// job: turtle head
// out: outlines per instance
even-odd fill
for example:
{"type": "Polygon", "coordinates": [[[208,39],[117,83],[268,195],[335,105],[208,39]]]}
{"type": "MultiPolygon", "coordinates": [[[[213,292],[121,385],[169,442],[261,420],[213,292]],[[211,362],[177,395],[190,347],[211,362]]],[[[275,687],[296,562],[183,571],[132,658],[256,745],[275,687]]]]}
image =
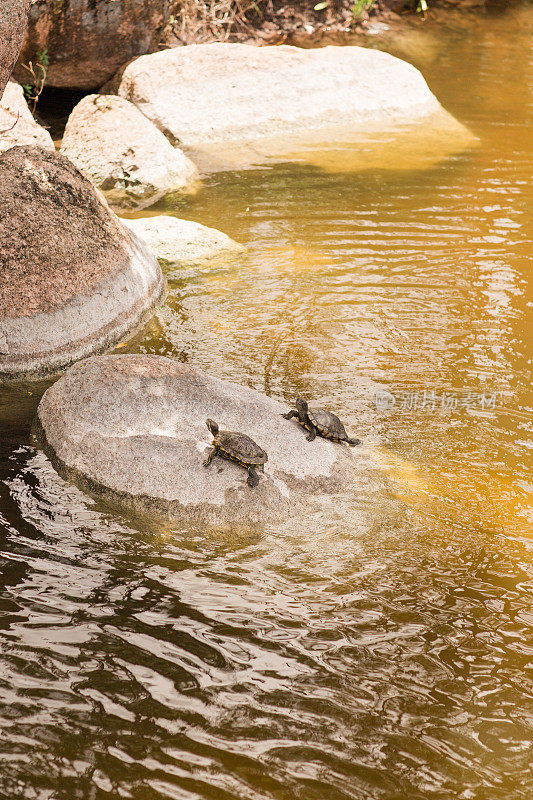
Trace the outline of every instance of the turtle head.
{"type": "Polygon", "coordinates": [[[216,422],[211,419],[207,419],[206,423],[209,430],[214,437],[218,434],[219,430],[219,428],[216,422]]]}
{"type": "Polygon", "coordinates": [[[296,401],[296,408],[299,414],[302,418],[306,416],[308,411],[308,403],[301,398],[299,396],[296,401]]]}

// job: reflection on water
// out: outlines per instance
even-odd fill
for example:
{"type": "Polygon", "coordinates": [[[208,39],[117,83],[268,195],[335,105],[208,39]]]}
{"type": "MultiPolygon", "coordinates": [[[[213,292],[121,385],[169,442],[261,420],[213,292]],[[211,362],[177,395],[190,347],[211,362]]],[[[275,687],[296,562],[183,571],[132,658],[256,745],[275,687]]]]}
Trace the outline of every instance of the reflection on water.
{"type": "MultiPolygon", "coordinates": [[[[426,26],[419,56],[414,35],[407,41],[410,56],[444,105],[479,136],[480,146],[428,169],[329,173],[307,164],[217,175],[177,213],[222,229],[249,247],[244,260],[174,279],[163,313],[130,346],[133,350],[168,354],[289,400],[300,391],[341,411],[349,427],[362,432],[392,480],[406,510],[384,519],[377,506],[372,530],[346,524],[342,498],[332,500],[330,514],[293,525],[226,536],[222,530],[170,529],[113,515],[61,480],[29,443],[30,423],[43,385],[0,389],[0,799],[5,800],[102,800],[108,798],[203,800],[343,800],[527,800],[531,797],[533,576],[530,547],[532,523],[531,270],[532,240],[531,165],[532,67],[528,49],[533,12],[527,6],[498,17],[451,22],[446,32],[426,26]],[[462,398],[498,392],[496,408],[479,408],[472,402],[453,407],[375,408],[375,389],[401,397],[425,390],[462,398]]],[[[403,41],[386,45],[399,53],[403,41]]]]}
{"type": "Polygon", "coordinates": [[[192,147],[187,152],[202,172],[245,169],[252,165],[256,166],[287,161],[294,163],[310,164],[330,172],[349,172],[382,169],[411,170],[429,168],[441,162],[452,154],[474,147],[477,140],[468,129],[441,108],[414,122],[397,122],[393,125],[366,122],[364,128],[356,131],[340,126],[333,125],[314,130],[303,130],[292,137],[274,138],[242,143],[231,142],[223,144],[202,145],[197,149],[192,147]]]}

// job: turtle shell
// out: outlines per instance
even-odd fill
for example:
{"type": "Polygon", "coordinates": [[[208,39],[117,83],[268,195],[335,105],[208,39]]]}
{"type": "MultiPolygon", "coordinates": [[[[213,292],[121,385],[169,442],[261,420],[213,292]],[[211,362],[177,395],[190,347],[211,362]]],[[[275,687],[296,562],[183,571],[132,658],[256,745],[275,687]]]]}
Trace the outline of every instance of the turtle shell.
{"type": "Polygon", "coordinates": [[[267,453],[253,440],[248,436],[240,432],[224,431],[220,431],[214,439],[213,443],[230,458],[236,461],[243,465],[259,466],[265,463],[268,459],[267,453]]]}
{"type": "Polygon", "coordinates": [[[323,409],[308,408],[308,417],[310,421],[321,435],[327,438],[337,439],[342,441],[349,439],[343,424],[336,415],[323,409]]]}

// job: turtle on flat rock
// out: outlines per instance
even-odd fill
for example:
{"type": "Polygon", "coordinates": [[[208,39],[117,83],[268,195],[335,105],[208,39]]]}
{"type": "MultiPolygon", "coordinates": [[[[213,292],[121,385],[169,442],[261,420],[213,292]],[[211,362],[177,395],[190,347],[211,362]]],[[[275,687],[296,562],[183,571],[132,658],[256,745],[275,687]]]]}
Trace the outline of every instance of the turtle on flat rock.
{"type": "Polygon", "coordinates": [[[317,434],[327,439],[337,442],[346,442],[351,446],[355,446],[362,443],[359,439],[349,437],[342,422],[336,415],[321,408],[310,408],[305,400],[298,398],[295,404],[297,409],[281,415],[288,420],[296,417],[302,426],[310,431],[307,437],[307,441],[313,441],[317,434]]]}
{"type": "Polygon", "coordinates": [[[211,419],[207,419],[207,426],[213,436],[212,447],[203,463],[205,467],[209,466],[214,457],[218,456],[238,463],[248,471],[247,483],[251,487],[258,486],[259,480],[256,469],[264,470],[264,465],[268,459],[267,453],[253,440],[248,436],[240,432],[224,431],[219,430],[218,424],[211,419]]]}

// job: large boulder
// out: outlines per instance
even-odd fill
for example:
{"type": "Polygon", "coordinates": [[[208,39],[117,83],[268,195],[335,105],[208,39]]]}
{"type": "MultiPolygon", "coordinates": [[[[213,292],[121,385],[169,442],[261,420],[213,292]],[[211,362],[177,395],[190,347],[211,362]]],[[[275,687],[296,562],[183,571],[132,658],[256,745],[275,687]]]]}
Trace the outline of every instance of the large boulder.
{"type": "Polygon", "coordinates": [[[166,285],[158,263],[145,244],[123,226],[90,184],[66,158],[35,147],[15,147],[0,155],[0,379],[47,376],[56,373],[76,360],[110,347],[139,328],[147,320],[166,293],[166,285]]]}
{"type": "Polygon", "coordinates": [[[33,0],[28,21],[28,26],[15,76],[22,82],[28,82],[28,72],[22,67],[31,61],[35,64],[42,60],[45,53],[47,68],[46,83],[50,86],[89,89],[98,88],[114,74],[119,67],[133,57],[150,52],[158,47],[163,30],[175,5],[174,0],[151,0],[147,2],[131,0],[33,0]]]}
{"type": "Polygon", "coordinates": [[[49,150],[55,150],[53,141],[48,131],[37,123],[31,113],[26,103],[22,87],[13,81],[9,81],[0,100],[0,129],[3,133],[0,137],[0,153],[17,145],[36,145],[49,150]]]}
{"type": "MultiPolygon", "coordinates": [[[[352,140],[351,146],[361,150],[372,149],[371,136],[361,148],[362,133],[391,127],[404,131],[406,125],[422,121],[439,130],[447,129],[449,141],[460,147],[473,140],[464,127],[443,110],[418,70],[411,65],[383,52],[354,46],[305,49],[288,46],[264,47],[226,43],[209,43],[167,50],[136,59],[124,69],[118,90],[119,94],[132,102],[172,140],[184,147],[200,167],[210,169],[242,166],[270,159],[279,159],[303,145],[313,148],[321,141],[332,143],[352,140]]],[[[387,165],[396,167],[392,138],[388,135],[387,165]]]]}
{"type": "Polygon", "coordinates": [[[170,216],[153,216],[139,219],[123,219],[124,224],[133,232],[145,241],[166,270],[166,276],[172,276],[174,268],[180,277],[182,267],[191,267],[196,265],[224,263],[245,251],[244,247],[219,230],[205,226],[199,223],[170,216]]]}
{"type": "Polygon", "coordinates": [[[367,459],[362,448],[351,448],[318,438],[310,444],[298,423],[281,419],[286,407],[257,391],[206,375],[188,365],[159,356],[124,355],[94,357],[74,366],[45,392],[38,408],[37,427],[44,448],[60,472],[92,494],[137,511],[155,512],[174,519],[184,518],[217,523],[276,521],[308,512],[333,494],[348,489],[352,493],[368,492],[375,477],[364,466],[367,459]],[[238,465],[216,457],[208,469],[202,465],[212,439],[205,423],[209,416],[219,423],[221,428],[245,432],[266,450],[269,458],[257,487],[251,489],[246,482],[246,471],[238,465]]]}
{"type": "Polygon", "coordinates": [[[120,97],[101,95],[88,95],[73,109],[66,126],[60,152],[71,160],[92,183],[106,192],[107,199],[115,206],[125,208],[142,208],[155,202],[167,193],[192,189],[199,176],[194,165],[180,149],[173,147],[162,133],[132,104],[120,97]]]}
{"type": "Polygon", "coordinates": [[[18,57],[26,27],[29,8],[31,0],[2,0],[0,18],[0,97],[3,92],[12,72],[18,57]]]}

